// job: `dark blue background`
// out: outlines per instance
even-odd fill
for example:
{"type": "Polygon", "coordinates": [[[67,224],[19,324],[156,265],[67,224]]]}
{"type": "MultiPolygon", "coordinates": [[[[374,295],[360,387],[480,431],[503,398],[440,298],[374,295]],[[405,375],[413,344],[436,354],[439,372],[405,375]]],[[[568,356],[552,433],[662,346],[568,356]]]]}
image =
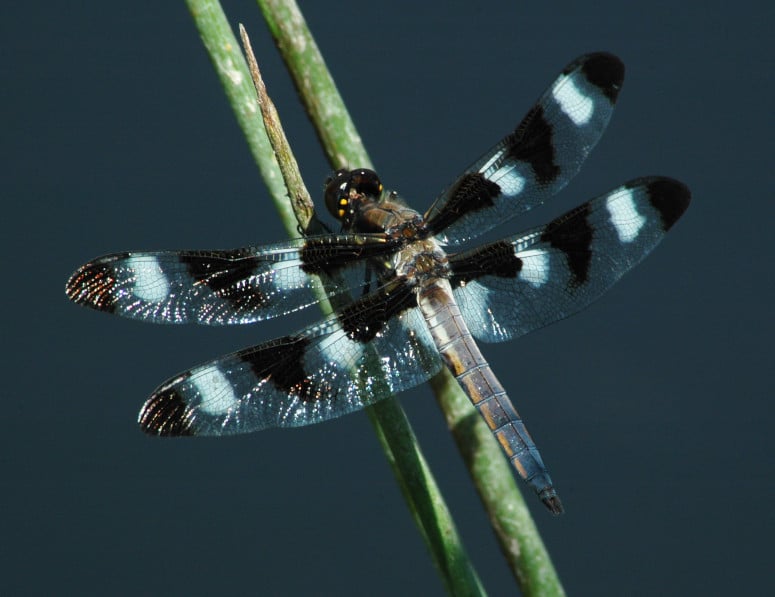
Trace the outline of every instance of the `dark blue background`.
{"type": "MultiPolygon", "coordinates": [[[[548,207],[498,232],[504,236],[549,218],[632,177],[650,174],[674,175],[693,188],[693,206],[653,255],[592,308],[573,318],[511,344],[484,346],[486,354],[528,422],[567,506],[567,515],[552,519],[532,495],[529,503],[568,592],[575,595],[712,595],[758,593],[770,583],[773,526],[773,320],[772,11],[770,2],[380,2],[301,2],[312,28],[383,180],[422,210],[458,172],[514,125],[567,62],[586,51],[605,49],[622,56],[629,72],[609,131],[573,184],[548,207]]],[[[14,3],[0,7],[2,134],[2,402],[0,426],[0,589],[3,594],[441,594],[441,585],[363,413],[309,428],[218,440],[167,441],[145,437],[134,423],[139,407],[157,383],[196,363],[282,333],[303,320],[236,329],[154,327],[101,315],[67,303],[63,283],[77,265],[102,253],[128,249],[222,248],[281,240],[283,233],[183,2],[14,3]]],[[[493,595],[514,593],[514,585],[440,414],[423,386],[402,399],[483,581],[493,595]]],[[[226,7],[232,23],[245,22],[309,187],[316,190],[329,169],[253,2],[231,2],[226,7]]]]}

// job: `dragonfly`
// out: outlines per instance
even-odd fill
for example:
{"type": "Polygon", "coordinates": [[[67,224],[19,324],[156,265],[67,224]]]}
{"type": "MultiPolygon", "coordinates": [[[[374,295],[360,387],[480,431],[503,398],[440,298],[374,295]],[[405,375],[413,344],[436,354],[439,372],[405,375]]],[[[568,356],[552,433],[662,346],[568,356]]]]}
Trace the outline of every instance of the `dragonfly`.
{"type": "Polygon", "coordinates": [[[331,298],[339,306],[331,315],[296,332],[220,357],[174,376],[155,389],[139,413],[142,431],[161,436],[226,436],[275,427],[294,427],[317,423],[358,410],[426,381],[446,367],[472,402],[518,474],[553,514],[562,513],[563,505],[537,447],[521,417],[476,343],[508,341],[574,314],[589,305],[652,250],[688,208],[691,194],[686,185],[670,177],[650,176],[631,180],[530,231],[472,247],[469,241],[554,196],[576,174],[607,126],[624,81],[624,65],[615,55],[599,51],[579,57],[567,66],[514,129],[468,168],[420,215],[395,192],[386,190],[375,171],[363,168],[337,170],[327,179],[323,198],[340,229],[275,244],[227,250],[193,250],[113,253],[79,267],[66,284],[66,296],[75,303],[112,314],[153,323],[223,325],[248,324],[291,313],[331,298]]]}

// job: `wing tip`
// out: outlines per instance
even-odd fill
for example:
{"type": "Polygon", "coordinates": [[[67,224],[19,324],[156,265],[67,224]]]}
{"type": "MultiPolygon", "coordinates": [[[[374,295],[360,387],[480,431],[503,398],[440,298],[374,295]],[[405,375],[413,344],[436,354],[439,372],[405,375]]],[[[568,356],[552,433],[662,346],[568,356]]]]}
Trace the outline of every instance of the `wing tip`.
{"type": "Polygon", "coordinates": [[[80,266],[68,279],[65,285],[65,293],[68,299],[74,303],[92,308],[96,310],[113,313],[116,306],[116,298],[113,292],[117,282],[113,269],[113,262],[128,257],[130,253],[121,253],[104,256],[80,266]]]}
{"type": "Polygon", "coordinates": [[[611,103],[615,103],[623,84],[625,73],[624,63],[616,55],[603,51],[586,54],[575,61],[565,70],[572,70],[576,68],[580,68],[587,80],[601,90],[611,103]]]}
{"type": "Polygon", "coordinates": [[[89,286],[94,283],[95,276],[94,273],[94,262],[90,262],[80,266],[70,275],[65,285],[65,293],[68,299],[77,304],[84,304],[89,305],[93,302],[89,299],[92,295],[89,291],[89,286]]]}
{"type": "Polygon", "coordinates": [[[79,289],[80,285],[79,281],[82,277],[83,266],[70,275],[65,285],[65,293],[68,299],[75,303],[79,303],[81,298],[81,294],[79,289]]]}
{"type": "Polygon", "coordinates": [[[564,508],[560,499],[553,487],[549,487],[541,491],[539,495],[540,499],[553,515],[558,516],[564,513],[564,508]]]}
{"type": "Polygon", "coordinates": [[[184,399],[179,393],[173,390],[166,390],[162,389],[156,391],[144,404],[138,416],[138,422],[142,431],[149,435],[162,436],[189,436],[194,435],[190,422],[187,416],[188,410],[184,399]]]}
{"type": "Polygon", "coordinates": [[[640,183],[645,185],[650,205],[660,214],[663,229],[667,231],[675,224],[686,211],[691,203],[691,192],[688,186],[681,181],[668,177],[658,176],[639,179],[640,183]]]}

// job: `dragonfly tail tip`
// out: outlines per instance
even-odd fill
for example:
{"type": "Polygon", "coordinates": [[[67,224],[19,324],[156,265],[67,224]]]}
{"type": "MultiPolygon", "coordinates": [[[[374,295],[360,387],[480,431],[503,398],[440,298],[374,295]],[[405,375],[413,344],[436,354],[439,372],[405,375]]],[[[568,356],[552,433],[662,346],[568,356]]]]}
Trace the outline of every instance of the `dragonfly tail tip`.
{"type": "Polygon", "coordinates": [[[561,501],[559,497],[553,489],[546,492],[542,492],[541,499],[545,506],[549,509],[551,513],[555,515],[559,515],[563,513],[564,509],[561,501]]]}

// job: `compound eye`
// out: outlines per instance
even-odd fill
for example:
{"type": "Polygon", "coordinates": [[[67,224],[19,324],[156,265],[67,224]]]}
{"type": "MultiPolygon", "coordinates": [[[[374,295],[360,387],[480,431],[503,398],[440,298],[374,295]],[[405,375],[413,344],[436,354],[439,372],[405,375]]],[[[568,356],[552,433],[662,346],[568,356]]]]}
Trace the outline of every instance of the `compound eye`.
{"type": "Polygon", "coordinates": [[[349,189],[350,171],[345,169],[341,169],[336,171],[326,180],[325,185],[324,197],[326,206],[328,210],[333,216],[339,220],[343,220],[347,214],[349,202],[349,189]]]}
{"type": "Polygon", "coordinates": [[[383,186],[376,172],[369,169],[358,169],[351,172],[350,185],[355,188],[358,194],[372,198],[376,200],[380,198],[383,190],[383,186]]]}
{"type": "Polygon", "coordinates": [[[350,216],[351,208],[351,201],[356,198],[369,198],[376,201],[381,197],[383,186],[376,173],[368,169],[362,169],[348,170],[342,169],[336,171],[327,179],[325,187],[325,201],[328,211],[336,218],[341,221],[345,221],[350,216]]]}

